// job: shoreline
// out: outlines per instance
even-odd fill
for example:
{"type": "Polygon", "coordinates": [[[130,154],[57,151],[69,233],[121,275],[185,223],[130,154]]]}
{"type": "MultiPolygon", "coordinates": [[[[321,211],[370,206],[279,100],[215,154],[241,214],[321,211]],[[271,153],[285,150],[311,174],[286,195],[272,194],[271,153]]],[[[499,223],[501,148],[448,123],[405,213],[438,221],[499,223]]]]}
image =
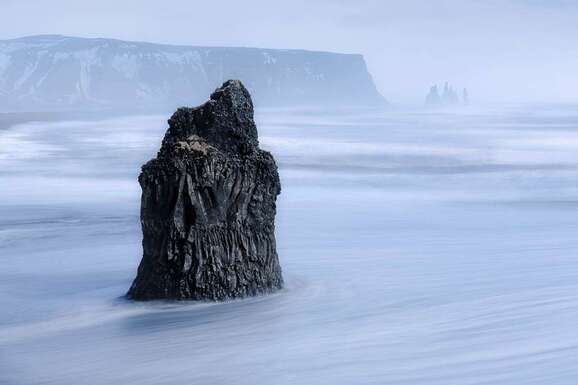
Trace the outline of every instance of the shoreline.
{"type": "Polygon", "coordinates": [[[124,111],[110,110],[101,110],[99,111],[41,111],[19,112],[0,112],[0,131],[2,131],[19,124],[34,122],[51,122],[69,120],[77,120],[96,121],[104,119],[127,116],[135,116],[142,115],[144,111],[134,111],[128,110],[124,111]]]}
{"type": "Polygon", "coordinates": [[[32,121],[51,121],[59,119],[62,115],[60,113],[48,112],[0,112],[0,130],[4,130],[9,128],[15,125],[24,123],[32,121]]]}

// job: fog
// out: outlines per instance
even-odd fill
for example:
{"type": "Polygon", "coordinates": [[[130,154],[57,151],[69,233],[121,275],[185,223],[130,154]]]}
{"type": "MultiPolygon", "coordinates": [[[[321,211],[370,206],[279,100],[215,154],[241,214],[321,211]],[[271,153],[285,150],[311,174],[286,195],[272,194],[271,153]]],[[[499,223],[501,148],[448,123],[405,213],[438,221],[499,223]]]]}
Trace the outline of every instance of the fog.
{"type": "MultiPolygon", "coordinates": [[[[578,104],[578,47],[578,1],[469,0],[421,1],[334,0],[275,2],[262,0],[197,2],[181,0],[149,1],[0,0],[0,40],[35,34],[58,34],[204,46],[291,48],[363,54],[379,90],[391,104],[387,107],[375,90],[359,56],[318,54],[352,66],[327,66],[334,70],[313,72],[310,58],[284,62],[272,52],[253,52],[241,67],[272,89],[281,89],[274,77],[285,79],[293,95],[302,95],[310,81],[315,101],[359,89],[360,78],[380,103],[354,107],[343,100],[365,102],[358,94],[327,106],[262,105],[272,94],[254,98],[260,147],[274,154],[283,187],[278,199],[275,231],[285,287],[272,295],[215,303],[158,301],[133,303],[125,297],[142,256],[139,168],[157,153],[173,107],[122,109],[135,103],[130,97],[148,88],[134,57],[161,58],[143,72],[154,74],[160,89],[173,97],[166,79],[187,88],[180,69],[196,68],[201,80],[210,68],[223,75],[222,59],[200,62],[200,53],[164,52],[135,49],[130,55],[107,40],[105,54],[84,42],[66,42],[84,49],[48,51],[31,40],[61,40],[56,36],[20,40],[3,45],[0,61],[0,96],[5,97],[0,116],[0,385],[219,384],[250,385],[449,385],[525,384],[575,385],[578,374],[578,215],[578,104]],[[94,103],[90,89],[105,90],[127,103],[121,108],[89,109],[35,110],[31,100],[74,101],[79,95],[94,103]],[[468,87],[471,104],[423,108],[430,85],[447,81],[457,88],[468,87]],[[334,89],[342,73],[355,81],[334,89]],[[49,77],[39,69],[38,62],[58,76],[49,77]],[[20,110],[11,110],[8,101],[23,102],[20,110]],[[98,68],[105,61],[112,72],[98,68]]],[[[235,66],[243,56],[227,56],[235,66]]]]}
{"type": "Polygon", "coordinates": [[[374,0],[307,1],[301,0],[273,2],[263,0],[199,2],[180,0],[155,1],[145,0],[114,1],[110,0],[92,1],[55,0],[49,2],[38,0],[2,0],[0,16],[0,37],[7,38],[36,34],[62,34],[93,37],[111,37],[131,40],[183,44],[221,46],[246,46],[276,48],[299,48],[364,54],[380,91],[394,104],[420,104],[430,85],[446,81],[471,90],[472,99],[478,103],[509,102],[578,102],[578,78],[575,74],[578,67],[578,51],[575,44],[578,33],[578,3],[574,1],[541,1],[507,0],[382,1],[374,0]]]}

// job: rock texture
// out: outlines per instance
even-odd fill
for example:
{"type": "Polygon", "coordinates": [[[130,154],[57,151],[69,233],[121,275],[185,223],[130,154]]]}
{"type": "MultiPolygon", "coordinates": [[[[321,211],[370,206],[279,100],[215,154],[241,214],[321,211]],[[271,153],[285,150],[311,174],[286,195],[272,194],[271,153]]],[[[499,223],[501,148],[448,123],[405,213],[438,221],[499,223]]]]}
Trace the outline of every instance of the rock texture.
{"type": "Polygon", "coordinates": [[[257,131],[253,118],[253,105],[250,95],[240,81],[231,80],[226,82],[212,94],[210,100],[197,108],[179,108],[168,121],[169,125],[157,157],[144,165],[139,180],[142,189],[141,218],[143,237],[143,258],[138,269],[138,274],[127,294],[129,298],[137,300],[169,299],[218,300],[242,297],[272,292],[282,287],[283,281],[277,254],[274,227],[276,208],[276,198],[281,189],[275,160],[271,154],[259,148],[257,131]]]}

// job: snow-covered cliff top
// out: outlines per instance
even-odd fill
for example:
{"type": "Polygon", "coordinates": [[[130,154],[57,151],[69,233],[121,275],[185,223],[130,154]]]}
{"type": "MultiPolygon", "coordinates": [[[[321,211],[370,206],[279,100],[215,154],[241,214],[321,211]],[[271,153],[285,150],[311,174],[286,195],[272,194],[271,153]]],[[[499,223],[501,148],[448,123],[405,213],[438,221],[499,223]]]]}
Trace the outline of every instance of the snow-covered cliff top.
{"type": "Polygon", "coordinates": [[[330,105],[373,105],[385,103],[377,91],[361,55],[297,50],[283,50],[252,48],[203,47],[166,45],[98,38],[81,38],[56,35],[40,35],[0,41],[0,110],[37,109],[60,109],[104,107],[171,107],[196,104],[205,99],[211,90],[229,78],[241,79],[254,96],[257,106],[330,105]]]}

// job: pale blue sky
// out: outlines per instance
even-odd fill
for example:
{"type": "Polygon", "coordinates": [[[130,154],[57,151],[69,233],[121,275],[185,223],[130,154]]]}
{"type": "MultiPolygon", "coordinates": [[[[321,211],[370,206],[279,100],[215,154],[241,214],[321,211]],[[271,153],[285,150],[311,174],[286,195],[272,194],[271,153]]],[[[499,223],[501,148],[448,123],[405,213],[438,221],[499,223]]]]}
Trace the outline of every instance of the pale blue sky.
{"type": "Polygon", "coordinates": [[[416,0],[394,1],[364,0],[218,1],[162,0],[109,0],[89,1],[67,0],[0,0],[0,39],[35,34],[55,33],[82,36],[105,37],[181,44],[313,49],[364,54],[379,88],[388,99],[404,103],[420,102],[431,83],[449,80],[457,86],[468,86],[474,99],[485,101],[578,101],[578,2],[561,0],[444,0],[438,1],[416,0]]]}

